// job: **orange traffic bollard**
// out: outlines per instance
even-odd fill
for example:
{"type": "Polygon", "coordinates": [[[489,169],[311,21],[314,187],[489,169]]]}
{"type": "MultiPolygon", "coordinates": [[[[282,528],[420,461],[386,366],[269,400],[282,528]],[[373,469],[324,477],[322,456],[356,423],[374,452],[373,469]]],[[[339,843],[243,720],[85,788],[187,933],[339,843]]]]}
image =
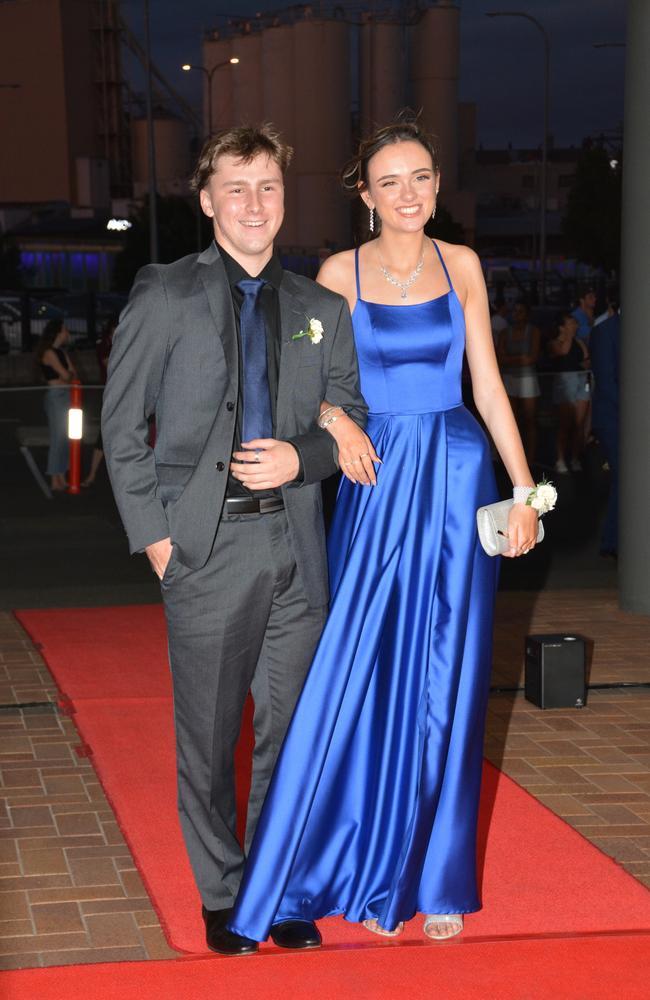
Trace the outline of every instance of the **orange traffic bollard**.
{"type": "Polygon", "coordinates": [[[70,443],[68,486],[68,494],[80,494],[81,470],[81,451],[83,427],[82,394],[81,382],[75,378],[70,384],[70,407],[68,417],[68,435],[70,443]]]}

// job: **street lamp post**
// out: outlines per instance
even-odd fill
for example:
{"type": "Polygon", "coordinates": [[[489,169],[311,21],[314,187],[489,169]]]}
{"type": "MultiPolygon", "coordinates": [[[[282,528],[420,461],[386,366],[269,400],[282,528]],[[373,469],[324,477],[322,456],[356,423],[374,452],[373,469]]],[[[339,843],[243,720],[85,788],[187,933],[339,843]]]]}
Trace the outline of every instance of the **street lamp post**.
{"type": "Polygon", "coordinates": [[[540,294],[539,299],[541,304],[545,304],[547,223],[547,195],[548,173],[547,167],[548,151],[550,88],[550,41],[547,31],[535,17],[525,12],[515,11],[492,11],[485,14],[489,17],[520,17],[532,22],[542,35],[544,46],[544,93],[542,155],[540,193],[540,286],[540,294]]]}
{"type": "Polygon", "coordinates": [[[208,125],[207,134],[209,138],[212,133],[212,79],[215,72],[219,69],[229,65],[237,65],[240,61],[238,57],[233,57],[218,63],[209,69],[202,65],[186,63],[181,66],[182,70],[186,72],[193,70],[198,70],[204,73],[207,79],[208,107],[208,125]]]}

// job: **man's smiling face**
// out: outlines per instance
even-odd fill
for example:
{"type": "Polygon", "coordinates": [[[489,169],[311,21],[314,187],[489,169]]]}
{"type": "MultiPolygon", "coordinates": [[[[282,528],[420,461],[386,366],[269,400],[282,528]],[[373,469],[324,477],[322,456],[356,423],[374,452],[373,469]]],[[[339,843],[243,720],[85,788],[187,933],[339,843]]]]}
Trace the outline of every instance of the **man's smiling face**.
{"type": "Polygon", "coordinates": [[[206,186],[200,193],[201,208],[212,220],[216,241],[251,274],[257,274],[271,255],[275,237],[282,223],[284,214],[284,188],[282,170],[271,157],[263,153],[256,156],[248,163],[229,154],[221,155],[216,162],[215,169],[206,186]]]}

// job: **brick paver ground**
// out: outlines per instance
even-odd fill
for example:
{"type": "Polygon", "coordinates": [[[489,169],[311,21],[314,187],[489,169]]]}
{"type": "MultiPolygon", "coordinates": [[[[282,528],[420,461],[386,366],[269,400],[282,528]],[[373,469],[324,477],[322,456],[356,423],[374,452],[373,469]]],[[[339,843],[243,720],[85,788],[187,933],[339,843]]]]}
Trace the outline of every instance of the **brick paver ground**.
{"type": "MultiPolygon", "coordinates": [[[[72,720],[56,708],[56,689],[39,653],[14,618],[0,613],[0,841],[0,968],[173,957],[90,762],[79,753],[80,741],[72,720]]],[[[520,691],[497,692],[490,698],[485,756],[650,888],[650,688],[592,689],[586,709],[541,710],[525,701],[520,691]]],[[[575,632],[587,638],[591,654],[590,679],[595,684],[649,681],[650,619],[620,612],[614,592],[588,590],[499,594],[493,684],[502,690],[522,685],[523,637],[530,632],[575,632]]]]}

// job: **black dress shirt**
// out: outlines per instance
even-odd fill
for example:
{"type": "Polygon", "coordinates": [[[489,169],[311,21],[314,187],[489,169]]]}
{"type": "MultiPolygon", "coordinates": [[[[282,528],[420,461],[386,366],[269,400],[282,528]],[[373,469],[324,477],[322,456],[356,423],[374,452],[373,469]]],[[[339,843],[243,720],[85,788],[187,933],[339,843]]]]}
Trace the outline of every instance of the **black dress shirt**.
{"type": "MultiPolygon", "coordinates": [[[[255,277],[264,281],[260,299],[266,332],[267,354],[267,367],[273,429],[273,436],[276,437],[276,416],[281,344],[281,332],[280,309],[278,293],[284,272],[278,257],[274,254],[261,272],[255,277]]],[[[221,245],[217,244],[218,251],[224,264],[232,298],[239,346],[239,385],[243,385],[240,315],[244,294],[236,287],[239,281],[253,278],[221,245]]],[[[279,488],[264,490],[250,490],[230,473],[226,493],[227,497],[253,496],[258,498],[282,495],[279,488]]],[[[234,451],[240,450],[243,421],[243,400],[241,390],[238,396],[234,451]]],[[[295,480],[302,481],[302,467],[295,480]]]]}

